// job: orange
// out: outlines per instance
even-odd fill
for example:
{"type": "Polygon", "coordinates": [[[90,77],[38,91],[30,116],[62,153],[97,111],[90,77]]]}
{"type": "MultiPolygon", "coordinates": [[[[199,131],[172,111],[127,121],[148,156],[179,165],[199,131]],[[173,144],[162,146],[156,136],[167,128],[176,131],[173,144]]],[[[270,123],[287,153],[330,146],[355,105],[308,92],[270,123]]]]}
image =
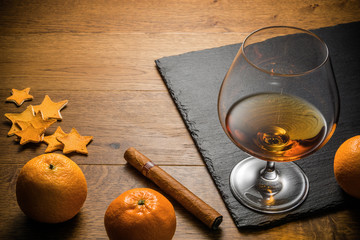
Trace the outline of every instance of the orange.
{"type": "Polygon", "coordinates": [[[360,134],[345,141],[338,149],[335,155],[334,162],[334,171],[335,177],[338,183],[345,192],[352,196],[360,199],[360,134]]]}
{"type": "Polygon", "coordinates": [[[16,185],[16,195],[18,204],[21,209],[26,215],[35,220],[48,223],[57,223],[66,221],[72,218],[79,212],[85,201],[87,194],[87,185],[85,177],[78,165],[66,156],[59,154],[51,153],[38,156],[32,159],[23,166],[18,177],[16,185]]]}
{"type": "Polygon", "coordinates": [[[134,188],[123,193],[119,196],[109,205],[105,214],[104,221],[105,227],[109,238],[112,239],[140,240],[171,240],[174,234],[176,227],[176,218],[174,209],[169,200],[157,191],[147,188],[134,188]]]}

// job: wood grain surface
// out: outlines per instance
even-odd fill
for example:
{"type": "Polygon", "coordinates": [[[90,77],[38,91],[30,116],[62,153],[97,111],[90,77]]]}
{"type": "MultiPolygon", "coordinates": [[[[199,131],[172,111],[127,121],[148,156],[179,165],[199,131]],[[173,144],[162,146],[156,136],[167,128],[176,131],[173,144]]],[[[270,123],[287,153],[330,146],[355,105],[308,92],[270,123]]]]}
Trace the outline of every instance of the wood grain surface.
{"type": "Polygon", "coordinates": [[[148,187],[162,191],[125,162],[122,154],[132,145],[151,159],[224,216],[224,220],[218,231],[211,231],[166,194],[175,207],[177,218],[177,229],[173,239],[357,239],[360,235],[360,213],[349,206],[337,211],[320,214],[314,217],[303,219],[269,229],[240,231],[235,226],[155,66],[154,60],[162,57],[241,42],[246,35],[258,28],[271,25],[291,25],[308,29],[312,29],[360,20],[360,0],[318,1],[210,0],[160,1],[149,0],[129,1],[80,1],[40,0],[36,1],[0,0],[0,100],[0,142],[0,239],[107,239],[103,219],[107,205],[123,191],[137,187],[148,187]],[[46,94],[56,101],[67,99],[69,103],[61,112],[63,118],[46,131],[52,134],[58,125],[67,133],[74,127],[83,135],[92,135],[95,139],[88,146],[89,156],[77,154],[68,155],[83,169],[88,183],[88,197],[80,213],[73,219],[62,224],[52,225],[41,224],[28,219],[18,207],[15,194],[16,179],[22,166],[33,157],[45,153],[46,143],[21,146],[11,137],[6,137],[11,123],[4,117],[4,113],[21,112],[28,106],[40,104],[46,94]],[[12,88],[22,89],[30,86],[34,101],[25,102],[21,107],[5,102],[12,88]]]}

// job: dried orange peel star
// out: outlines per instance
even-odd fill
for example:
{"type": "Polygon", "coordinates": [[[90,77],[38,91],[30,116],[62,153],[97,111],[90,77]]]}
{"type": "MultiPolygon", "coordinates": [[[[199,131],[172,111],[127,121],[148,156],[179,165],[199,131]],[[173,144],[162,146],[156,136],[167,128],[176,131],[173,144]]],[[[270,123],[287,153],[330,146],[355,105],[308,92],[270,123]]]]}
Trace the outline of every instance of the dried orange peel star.
{"type": "Polygon", "coordinates": [[[44,120],[42,116],[41,112],[39,112],[29,120],[28,121],[16,120],[15,123],[23,130],[25,130],[28,126],[32,125],[35,128],[43,128],[47,129],[48,128],[54,123],[58,120],[54,119],[50,119],[44,120]]]}
{"type": "Polygon", "coordinates": [[[15,134],[15,132],[19,131],[21,130],[19,126],[16,123],[16,121],[29,121],[35,116],[33,108],[30,104],[22,113],[5,113],[5,117],[9,119],[12,123],[12,125],[8,133],[8,136],[11,136],[15,134]]]}
{"type": "Polygon", "coordinates": [[[33,99],[33,96],[29,94],[30,90],[30,88],[26,88],[22,90],[12,89],[12,96],[9,97],[5,100],[8,102],[14,102],[17,106],[21,106],[22,105],[24,101],[31,100],[33,99]]]}
{"type": "Polygon", "coordinates": [[[64,144],[63,153],[66,154],[73,152],[75,152],[83,154],[88,154],[88,152],[86,146],[92,141],[93,137],[94,136],[82,136],[77,132],[75,128],[72,128],[72,129],[69,134],[64,135],[66,136],[57,137],[58,141],[64,144]]]}
{"type": "Polygon", "coordinates": [[[54,134],[47,136],[45,136],[43,141],[48,144],[48,146],[45,151],[47,153],[52,152],[58,150],[62,150],[64,146],[64,144],[57,140],[58,137],[62,137],[66,135],[66,133],[62,130],[60,126],[56,129],[56,130],[54,134]]]}
{"type": "Polygon", "coordinates": [[[45,128],[36,128],[31,124],[24,130],[23,130],[15,132],[15,136],[16,135],[21,138],[20,140],[20,144],[23,145],[30,142],[37,143],[42,141],[44,136],[45,128]]]}
{"type": "Polygon", "coordinates": [[[51,118],[61,120],[62,118],[61,114],[60,113],[61,109],[65,107],[68,102],[68,100],[64,100],[59,102],[53,102],[48,95],[45,95],[44,99],[40,105],[33,106],[35,113],[41,112],[44,119],[48,119],[51,118]]]}

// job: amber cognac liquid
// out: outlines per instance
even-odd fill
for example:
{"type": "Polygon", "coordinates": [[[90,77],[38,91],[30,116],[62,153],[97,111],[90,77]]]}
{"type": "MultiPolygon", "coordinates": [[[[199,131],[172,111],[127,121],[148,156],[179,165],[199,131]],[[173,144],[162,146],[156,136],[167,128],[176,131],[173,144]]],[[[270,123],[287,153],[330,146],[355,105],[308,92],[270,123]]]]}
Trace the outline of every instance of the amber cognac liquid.
{"type": "Polygon", "coordinates": [[[256,157],[266,160],[277,161],[292,161],[303,157],[315,149],[319,147],[324,140],[327,126],[323,116],[317,108],[303,99],[289,95],[274,93],[263,93],[261,94],[253,95],[238,101],[231,107],[226,117],[226,126],[229,135],[235,144],[245,151],[256,157]]]}

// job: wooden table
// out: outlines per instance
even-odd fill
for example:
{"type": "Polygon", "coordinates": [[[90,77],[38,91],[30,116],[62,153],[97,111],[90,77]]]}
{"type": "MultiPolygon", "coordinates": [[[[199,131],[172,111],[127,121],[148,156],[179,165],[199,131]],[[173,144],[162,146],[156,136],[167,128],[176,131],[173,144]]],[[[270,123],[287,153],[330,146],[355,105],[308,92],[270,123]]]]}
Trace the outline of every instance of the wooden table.
{"type": "Polygon", "coordinates": [[[174,239],[354,239],[360,236],[360,215],[346,208],[341,210],[310,217],[269,229],[249,231],[239,231],[234,224],[155,66],[154,60],[166,56],[241,42],[246,35],[258,28],[270,25],[290,25],[311,29],[356,21],[360,21],[360,4],[359,0],[341,1],[292,1],[234,0],[136,1],[73,1],[51,0],[25,1],[0,1],[0,122],[0,239],[55,239],[98,239],[107,238],[103,222],[105,210],[112,200],[125,190],[138,187],[158,188],[125,162],[123,155],[126,149],[131,146],[135,147],[171,174],[193,192],[224,215],[224,220],[219,230],[211,231],[171,198],[177,217],[177,228],[174,239]],[[52,134],[59,125],[67,133],[74,127],[83,135],[93,135],[95,140],[88,146],[89,156],[77,154],[69,155],[83,170],[88,182],[88,197],[79,215],[66,223],[54,225],[41,224],[30,220],[22,213],[16,202],[15,189],[16,180],[22,166],[30,159],[44,153],[47,144],[30,144],[21,146],[11,137],[6,137],[11,123],[4,117],[4,113],[21,112],[28,106],[40,104],[47,93],[55,102],[66,99],[70,102],[61,112],[63,119],[55,124],[47,131],[52,134]],[[12,88],[21,89],[30,87],[34,100],[17,107],[12,103],[4,103],[12,88]]]}

